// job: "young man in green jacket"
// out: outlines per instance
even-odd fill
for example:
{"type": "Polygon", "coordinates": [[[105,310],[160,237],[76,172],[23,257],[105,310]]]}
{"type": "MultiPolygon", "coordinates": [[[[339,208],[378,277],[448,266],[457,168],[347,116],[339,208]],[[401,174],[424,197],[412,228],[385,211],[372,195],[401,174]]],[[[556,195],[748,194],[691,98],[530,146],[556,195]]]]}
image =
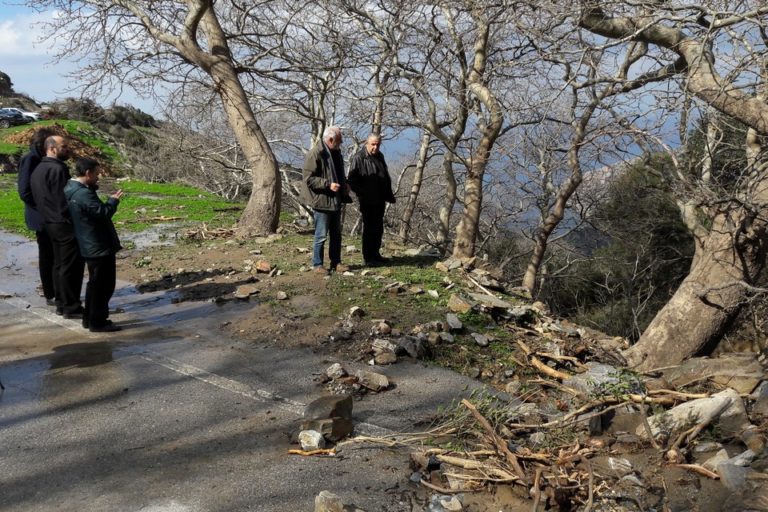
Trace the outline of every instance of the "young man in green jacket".
{"type": "Polygon", "coordinates": [[[89,158],[79,158],[75,165],[75,176],[65,186],[64,191],[79,248],[88,268],[89,278],[86,288],[85,307],[83,318],[83,326],[93,332],[110,332],[122,330],[108,319],[108,304],[114,292],[116,281],[116,262],[115,255],[122,247],[111,219],[116,211],[123,192],[119,190],[111,195],[104,203],[97,194],[100,170],[98,162],[89,158]]]}

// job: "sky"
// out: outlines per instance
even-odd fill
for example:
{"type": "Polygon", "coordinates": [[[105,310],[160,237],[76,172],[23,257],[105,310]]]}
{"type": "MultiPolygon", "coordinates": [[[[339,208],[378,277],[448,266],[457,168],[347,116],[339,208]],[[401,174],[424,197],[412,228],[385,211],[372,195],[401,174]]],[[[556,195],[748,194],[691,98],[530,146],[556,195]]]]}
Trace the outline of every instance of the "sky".
{"type": "MultiPolygon", "coordinates": [[[[52,12],[38,13],[31,9],[18,5],[18,0],[0,0],[0,70],[10,76],[15,91],[30,96],[38,102],[45,102],[78,94],[67,90],[78,86],[65,75],[78,67],[76,62],[53,63],[55,52],[50,43],[39,41],[40,29],[34,25],[51,18],[52,12]]],[[[121,104],[129,104],[151,114],[157,114],[153,101],[139,98],[133,91],[129,90],[116,100],[121,104]]],[[[109,106],[115,98],[91,98],[103,106],[109,106]]]]}

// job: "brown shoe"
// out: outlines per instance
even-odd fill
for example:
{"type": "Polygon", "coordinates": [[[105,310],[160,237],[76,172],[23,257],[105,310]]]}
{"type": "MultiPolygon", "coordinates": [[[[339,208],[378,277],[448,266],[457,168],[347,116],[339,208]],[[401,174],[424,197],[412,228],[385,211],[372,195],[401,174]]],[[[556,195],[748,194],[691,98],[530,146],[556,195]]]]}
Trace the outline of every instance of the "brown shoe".
{"type": "Polygon", "coordinates": [[[332,267],[332,270],[338,273],[348,272],[351,269],[346,265],[339,263],[332,267]]]}
{"type": "Polygon", "coordinates": [[[320,266],[315,266],[313,270],[314,273],[322,275],[328,275],[328,272],[324,267],[320,266]]]}

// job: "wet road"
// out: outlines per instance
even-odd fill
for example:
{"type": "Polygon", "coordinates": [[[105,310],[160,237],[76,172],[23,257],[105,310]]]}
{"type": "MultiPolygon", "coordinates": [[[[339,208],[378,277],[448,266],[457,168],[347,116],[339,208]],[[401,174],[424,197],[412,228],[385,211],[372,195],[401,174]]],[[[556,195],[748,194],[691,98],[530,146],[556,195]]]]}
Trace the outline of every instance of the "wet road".
{"type": "MultiPolygon", "coordinates": [[[[83,330],[77,321],[58,318],[36,293],[35,243],[0,233],[0,379],[6,388],[0,397],[0,510],[35,511],[311,511],[316,494],[327,488],[369,512],[421,510],[411,502],[407,454],[382,448],[346,448],[335,458],[305,458],[285,454],[306,403],[324,394],[312,379],[334,361],[309,351],[286,351],[223,338],[212,326],[248,312],[248,304],[220,306],[212,303],[175,303],[173,293],[139,294],[129,283],[120,283],[112,305],[119,312],[112,317],[126,329],[118,333],[96,334],[83,330]]],[[[358,434],[381,434],[413,430],[413,425],[474,384],[450,372],[404,362],[384,370],[396,384],[396,389],[355,402],[353,414],[358,434]]]]}

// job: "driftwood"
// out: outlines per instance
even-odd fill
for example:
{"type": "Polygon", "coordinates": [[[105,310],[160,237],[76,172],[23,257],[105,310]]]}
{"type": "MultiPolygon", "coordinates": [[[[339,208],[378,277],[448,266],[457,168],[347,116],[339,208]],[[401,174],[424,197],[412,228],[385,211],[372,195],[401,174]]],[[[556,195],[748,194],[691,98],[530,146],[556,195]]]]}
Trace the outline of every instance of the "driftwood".
{"type": "Polygon", "coordinates": [[[307,450],[292,449],[288,450],[288,453],[291,454],[305,456],[310,456],[321,455],[334,456],[336,453],[335,449],[320,449],[305,451],[307,450]]]}

